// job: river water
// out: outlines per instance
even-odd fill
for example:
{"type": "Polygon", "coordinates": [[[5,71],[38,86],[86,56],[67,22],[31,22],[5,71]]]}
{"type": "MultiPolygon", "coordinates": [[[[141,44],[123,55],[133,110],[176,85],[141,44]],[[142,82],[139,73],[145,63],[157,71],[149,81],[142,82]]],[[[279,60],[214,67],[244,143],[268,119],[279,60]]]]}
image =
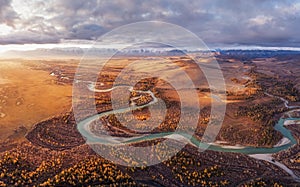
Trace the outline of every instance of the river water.
{"type": "MultiPolygon", "coordinates": [[[[146,104],[141,106],[133,105],[127,108],[123,108],[111,111],[104,112],[96,115],[91,116],[83,120],[77,124],[77,127],[82,136],[83,136],[87,139],[87,143],[96,143],[105,144],[120,145],[124,145],[132,143],[136,143],[148,140],[154,140],[160,138],[166,138],[178,140],[183,141],[201,149],[202,148],[204,149],[208,147],[208,150],[227,152],[240,153],[247,154],[253,157],[258,159],[267,161],[276,165],[280,167],[290,174],[294,179],[298,181],[299,179],[291,170],[281,163],[277,162],[272,159],[271,154],[279,152],[285,150],[289,148],[297,143],[296,139],[292,136],[291,132],[284,125],[285,120],[300,120],[300,118],[281,118],[273,128],[278,131],[289,141],[281,145],[268,148],[261,147],[241,146],[229,146],[216,143],[208,144],[211,146],[207,146],[207,144],[200,141],[189,134],[183,133],[176,133],[172,132],[166,133],[159,133],[142,135],[128,138],[129,137],[115,137],[104,134],[100,136],[92,133],[89,126],[94,121],[104,116],[117,113],[123,113],[142,108],[149,106],[157,102],[157,99],[151,91],[144,91],[134,90],[137,92],[142,93],[146,93],[151,95],[153,99],[152,101],[146,104]]],[[[111,91],[115,88],[118,86],[112,88],[103,90],[95,89],[95,85],[89,83],[88,90],[96,92],[107,92],[111,91]]],[[[279,97],[284,103],[287,108],[291,109],[299,107],[297,106],[288,106],[288,101],[284,99],[279,97]]],[[[129,91],[133,91],[133,87],[127,86],[129,91]]],[[[270,94],[266,93],[266,95],[273,97],[277,97],[270,94]]]]}
{"type": "MultiPolygon", "coordinates": [[[[136,92],[143,93],[147,93],[151,95],[153,99],[152,101],[144,105],[140,106],[133,105],[133,106],[116,110],[104,112],[87,118],[78,123],[77,127],[80,133],[90,142],[106,143],[117,144],[121,144],[139,142],[147,140],[151,140],[159,138],[173,138],[169,135],[180,137],[190,143],[197,147],[202,148],[207,147],[207,144],[203,143],[195,138],[188,134],[182,133],[158,133],[154,134],[142,135],[137,137],[129,138],[124,138],[122,137],[118,138],[110,136],[104,135],[100,137],[95,135],[90,131],[89,126],[92,122],[104,116],[117,113],[123,113],[128,112],[132,110],[143,108],[151,105],[157,102],[157,99],[151,91],[140,91],[136,90],[136,92]]],[[[284,122],[287,120],[300,120],[300,118],[280,118],[274,128],[282,134],[286,138],[290,141],[286,144],[274,147],[267,148],[246,146],[247,147],[237,146],[227,146],[215,144],[210,145],[208,149],[210,150],[226,152],[232,152],[248,154],[261,154],[276,153],[283,150],[287,149],[293,145],[297,143],[297,142],[288,129],[284,127],[284,122]]],[[[112,91],[115,87],[108,89],[103,90],[95,89],[94,85],[89,84],[88,89],[95,92],[107,92],[112,91]]],[[[128,86],[128,90],[132,91],[134,88],[128,86]]],[[[286,105],[287,104],[285,99],[284,101],[286,105]]],[[[122,85],[123,88],[127,86],[122,85]]]]}

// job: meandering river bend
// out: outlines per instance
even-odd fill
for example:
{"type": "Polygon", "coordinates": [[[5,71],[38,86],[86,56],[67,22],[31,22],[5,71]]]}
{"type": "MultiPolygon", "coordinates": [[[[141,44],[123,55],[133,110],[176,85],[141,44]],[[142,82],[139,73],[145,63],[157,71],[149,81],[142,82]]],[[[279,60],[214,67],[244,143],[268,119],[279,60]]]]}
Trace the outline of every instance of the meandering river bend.
{"type": "MultiPolygon", "coordinates": [[[[104,135],[95,135],[90,129],[90,124],[94,121],[104,116],[111,115],[109,114],[123,113],[142,108],[147,107],[156,103],[157,99],[153,93],[149,89],[149,91],[134,90],[138,93],[145,93],[150,94],[153,99],[152,101],[146,104],[138,106],[134,104],[128,107],[110,111],[105,112],[95,115],[89,117],[81,121],[76,125],[80,133],[86,138],[88,143],[96,143],[118,145],[124,145],[132,143],[136,143],[141,142],[147,140],[152,140],[160,138],[169,138],[173,139],[187,142],[196,147],[201,148],[206,148],[207,144],[203,143],[192,136],[188,134],[182,133],[172,133],[174,132],[167,133],[143,134],[139,136],[131,137],[115,137],[103,134],[104,135]]],[[[285,150],[289,148],[293,145],[297,143],[296,139],[292,136],[291,131],[284,127],[284,122],[287,120],[300,120],[300,118],[280,118],[274,128],[282,134],[286,138],[290,141],[281,145],[268,148],[259,147],[243,146],[227,146],[216,143],[212,143],[208,148],[210,150],[225,152],[229,152],[240,153],[248,154],[255,158],[268,161],[280,167],[292,175],[295,179],[299,180],[299,178],[290,170],[282,164],[277,162],[270,158],[270,156],[262,157],[262,155],[268,155],[279,152],[285,150]],[[259,155],[261,156],[254,156],[259,155]]],[[[129,91],[133,91],[133,87],[124,85],[116,86],[109,89],[96,89],[94,84],[90,83],[87,87],[90,91],[103,93],[105,92],[109,92],[118,87],[127,87],[129,91]]],[[[290,109],[300,108],[297,106],[289,106],[288,101],[283,98],[279,97],[283,102],[285,106],[290,109]]],[[[264,94],[273,97],[278,97],[267,93],[264,94]]]]}

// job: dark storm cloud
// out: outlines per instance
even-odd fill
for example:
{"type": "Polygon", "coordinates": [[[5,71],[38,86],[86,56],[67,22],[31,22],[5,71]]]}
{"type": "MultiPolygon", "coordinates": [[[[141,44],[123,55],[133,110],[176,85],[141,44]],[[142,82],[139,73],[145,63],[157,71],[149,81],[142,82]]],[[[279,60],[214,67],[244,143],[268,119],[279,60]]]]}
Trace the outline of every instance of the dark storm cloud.
{"type": "Polygon", "coordinates": [[[72,29],[70,31],[69,37],[70,39],[74,38],[79,39],[83,39],[90,40],[95,39],[103,34],[104,28],[96,24],[84,24],[76,27],[72,27],[72,29]]]}
{"type": "Polygon", "coordinates": [[[0,36],[0,45],[9,44],[30,44],[34,43],[37,44],[52,43],[56,43],[60,42],[60,40],[57,36],[53,35],[44,35],[39,33],[35,33],[28,31],[22,31],[24,32],[19,32],[11,34],[9,34],[5,36],[0,36]]]}
{"type": "MultiPolygon", "coordinates": [[[[190,30],[196,34],[207,43],[230,44],[265,45],[272,46],[277,45],[288,46],[300,46],[300,36],[298,32],[300,29],[300,2],[296,0],[286,0],[282,1],[270,0],[251,0],[247,1],[237,0],[201,0],[203,1],[191,0],[184,1],[178,0],[156,0],[150,1],[130,0],[132,1],[118,0],[113,1],[105,0],[92,0],[88,1],[76,0],[58,0],[46,1],[30,0],[28,5],[32,10],[32,14],[24,18],[20,15],[19,26],[15,33],[5,36],[0,36],[0,43],[10,42],[15,43],[29,42],[38,43],[56,42],[62,39],[85,39],[89,40],[100,36],[110,30],[122,25],[139,21],[158,20],[177,24],[190,30]]],[[[1,15],[0,22],[8,24],[12,24],[17,15],[12,9],[8,0],[3,0],[0,4],[1,15]]],[[[17,11],[18,14],[22,15],[22,11],[17,11]]]]}

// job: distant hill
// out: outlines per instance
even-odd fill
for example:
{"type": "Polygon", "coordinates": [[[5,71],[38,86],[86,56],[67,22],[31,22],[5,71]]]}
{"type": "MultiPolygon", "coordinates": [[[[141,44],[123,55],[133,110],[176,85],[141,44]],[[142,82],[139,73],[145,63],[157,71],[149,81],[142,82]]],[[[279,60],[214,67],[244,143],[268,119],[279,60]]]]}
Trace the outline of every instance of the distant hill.
{"type": "Polygon", "coordinates": [[[169,47],[156,48],[154,47],[144,48],[140,47],[130,48],[126,48],[121,51],[116,50],[118,49],[106,48],[89,48],[70,47],[66,48],[39,49],[34,50],[22,51],[13,50],[2,53],[1,56],[3,58],[80,58],[86,55],[89,57],[100,57],[104,55],[118,53],[119,55],[130,56],[173,56],[184,55],[187,53],[208,54],[212,54],[217,57],[237,57],[245,60],[255,58],[265,58],[294,55],[300,55],[300,51],[290,50],[249,50],[229,49],[231,50],[214,49],[210,51],[193,51],[183,50],[183,51],[169,47]]]}
{"type": "Polygon", "coordinates": [[[247,58],[251,59],[252,58],[266,58],[282,56],[296,55],[300,55],[300,51],[288,50],[217,50],[215,51],[219,54],[217,55],[227,56],[242,57],[247,59],[247,58]]]}

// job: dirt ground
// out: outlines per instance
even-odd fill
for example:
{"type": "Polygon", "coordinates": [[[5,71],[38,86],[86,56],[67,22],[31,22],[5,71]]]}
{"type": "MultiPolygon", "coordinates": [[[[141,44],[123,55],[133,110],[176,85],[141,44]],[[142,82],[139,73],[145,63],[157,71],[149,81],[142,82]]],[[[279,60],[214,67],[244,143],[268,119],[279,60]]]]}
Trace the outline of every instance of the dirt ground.
{"type": "Polygon", "coordinates": [[[70,110],[71,104],[71,99],[72,90],[71,85],[57,85],[54,80],[55,78],[49,75],[49,72],[38,70],[31,68],[26,64],[31,64],[34,62],[22,60],[0,60],[0,135],[0,140],[4,140],[16,133],[18,128],[24,126],[28,131],[36,123],[51,116],[58,115],[67,111],[70,110]]]}

